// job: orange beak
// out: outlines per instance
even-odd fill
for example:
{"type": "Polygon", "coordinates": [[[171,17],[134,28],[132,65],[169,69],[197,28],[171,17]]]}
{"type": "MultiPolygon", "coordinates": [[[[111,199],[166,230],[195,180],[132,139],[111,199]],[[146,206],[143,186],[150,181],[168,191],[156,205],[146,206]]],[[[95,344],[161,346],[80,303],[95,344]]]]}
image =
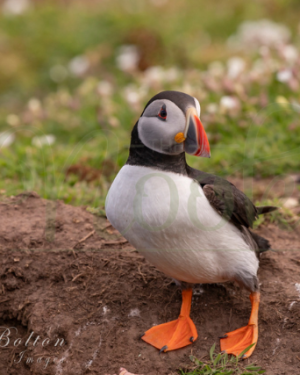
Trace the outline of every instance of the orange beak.
{"type": "Polygon", "coordinates": [[[186,115],[186,124],[184,132],[184,139],[185,137],[184,145],[184,149],[186,153],[197,156],[206,157],[210,158],[210,147],[206,132],[198,116],[195,108],[193,106],[187,110],[186,115]]]}

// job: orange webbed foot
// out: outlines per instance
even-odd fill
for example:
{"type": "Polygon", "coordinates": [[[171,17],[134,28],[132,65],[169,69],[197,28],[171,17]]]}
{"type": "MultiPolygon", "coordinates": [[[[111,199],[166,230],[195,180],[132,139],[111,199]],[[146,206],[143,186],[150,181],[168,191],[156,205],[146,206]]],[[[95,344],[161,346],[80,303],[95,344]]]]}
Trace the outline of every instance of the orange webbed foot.
{"type": "Polygon", "coordinates": [[[170,322],[155,326],[148,330],[142,337],[143,340],[148,343],[164,352],[181,348],[188,345],[193,343],[197,337],[197,332],[193,322],[189,317],[179,317],[178,319],[170,322]]]}
{"type": "Polygon", "coordinates": [[[182,295],[182,305],[180,315],[178,319],[170,322],[155,326],[148,330],[141,338],[146,342],[159,349],[164,352],[181,348],[191,344],[196,340],[198,336],[196,328],[193,322],[189,316],[191,305],[192,293],[192,289],[183,290],[182,295]]]}
{"type": "Polygon", "coordinates": [[[254,344],[243,356],[242,358],[246,358],[250,357],[254,350],[257,342],[257,339],[254,338],[258,336],[258,327],[254,325],[248,325],[238,329],[234,331],[230,332],[225,335],[226,337],[220,339],[221,350],[226,352],[228,354],[232,354],[236,356],[240,355],[243,351],[251,345],[254,344]]]}
{"type": "Polygon", "coordinates": [[[221,350],[229,354],[232,354],[236,356],[240,355],[241,353],[251,345],[253,346],[244,354],[242,358],[249,358],[254,351],[257,343],[258,337],[258,312],[260,296],[259,292],[251,293],[250,297],[252,308],[250,319],[248,325],[231,332],[227,333],[224,337],[220,338],[220,344],[221,350]]]}

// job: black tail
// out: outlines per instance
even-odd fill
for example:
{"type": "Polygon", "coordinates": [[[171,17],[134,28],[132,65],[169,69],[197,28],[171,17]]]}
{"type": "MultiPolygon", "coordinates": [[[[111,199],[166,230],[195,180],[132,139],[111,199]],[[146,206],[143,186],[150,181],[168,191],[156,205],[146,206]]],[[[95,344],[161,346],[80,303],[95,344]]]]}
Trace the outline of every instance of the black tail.
{"type": "Polygon", "coordinates": [[[278,209],[278,207],[272,206],[259,206],[261,207],[256,207],[258,214],[258,215],[265,214],[271,212],[272,212],[278,209]]]}
{"type": "Polygon", "coordinates": [[[260,253],[264,252],[272,248],[268,240],[249,230],[249,227],[248,230],[250,233],[252,237],[257,244],[258,245],[258,249],[257,252],[260,253]]]}

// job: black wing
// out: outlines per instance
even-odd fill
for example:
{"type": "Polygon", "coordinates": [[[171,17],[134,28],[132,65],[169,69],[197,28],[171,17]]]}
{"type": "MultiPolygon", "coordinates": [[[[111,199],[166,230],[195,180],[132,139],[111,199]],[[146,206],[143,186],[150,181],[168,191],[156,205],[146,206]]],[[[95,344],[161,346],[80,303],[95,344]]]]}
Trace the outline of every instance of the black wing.
{"type": "Polygon", "coordinates": [[[258,215],[273,211],[278,208],[272,206],[256,207],[248,197],[231,183],[223,178],[210,174],[194,169],[188,166],[188,176],[197,181],[201,186],[206,197],[214,209],[225,219],[232,222],[243,233],[249,232],[252,238],[255,242],[260,252],[269,249],[270,245],[268,241],[258,235],[251,232],[250,230],[253,226],[254,221],[258,218],[258,215]]]}

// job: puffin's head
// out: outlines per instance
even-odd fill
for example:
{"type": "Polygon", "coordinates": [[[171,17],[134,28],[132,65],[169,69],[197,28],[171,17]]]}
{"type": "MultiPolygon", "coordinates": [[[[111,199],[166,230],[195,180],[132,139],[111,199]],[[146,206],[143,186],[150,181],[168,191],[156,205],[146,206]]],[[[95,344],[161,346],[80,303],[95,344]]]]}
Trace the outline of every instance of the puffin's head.
{"type": "Polygon", "coordinates": [[[138,135],[143,144],[149,148],[160,153],[170,155],[175,155],[185,152],[193,155],[205,157],[210,157],[210,148],[206,133],[200,119],[200,105],[197,99],[184,93],[175,91],[164,91],[154,96],[147,104],[137,124],[138,135]]]}

